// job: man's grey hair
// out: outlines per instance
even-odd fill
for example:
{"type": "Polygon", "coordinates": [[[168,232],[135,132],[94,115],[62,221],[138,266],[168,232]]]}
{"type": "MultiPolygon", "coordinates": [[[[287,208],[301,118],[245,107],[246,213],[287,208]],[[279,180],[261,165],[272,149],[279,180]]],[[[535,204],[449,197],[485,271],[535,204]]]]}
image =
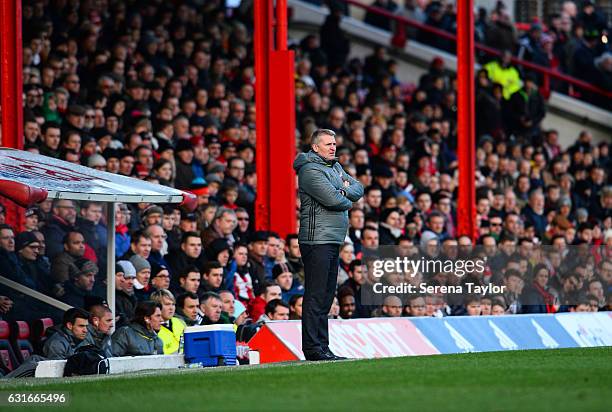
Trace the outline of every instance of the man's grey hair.
{"type": "Polygon", "coordinates": [[[336,136],[336,134],[333,130],[327,129],[317,129],[312,133],[311,138],[311,144],[314,145],[318,144],[321,136],[324,135],[328,135],[334,137],[336,136]]]}
{"type": "Polygon", "coordinates": [[[215,221],[219,219],[224,216],[225,213],[235,216],[235,211],[231,209],[224,207],[219,207],[216,212],[213,220],[215,221]]]}

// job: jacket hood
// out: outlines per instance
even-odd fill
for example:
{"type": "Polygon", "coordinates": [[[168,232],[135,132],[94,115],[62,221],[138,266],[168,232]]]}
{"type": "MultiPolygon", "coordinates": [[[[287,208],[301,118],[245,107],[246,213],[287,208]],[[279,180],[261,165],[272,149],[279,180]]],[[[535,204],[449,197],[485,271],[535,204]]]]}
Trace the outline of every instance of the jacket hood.
{"type": "Polygon", "coordinates": [[[293,166],[297,174],[301,168],[308,163],[316,163],[322,165],[329,166],[333,166],[336,161],[336,157],[331,161],[326,161],[319,155],[311,150],[306,153],[301,153],[296,157],[293,166]]]}

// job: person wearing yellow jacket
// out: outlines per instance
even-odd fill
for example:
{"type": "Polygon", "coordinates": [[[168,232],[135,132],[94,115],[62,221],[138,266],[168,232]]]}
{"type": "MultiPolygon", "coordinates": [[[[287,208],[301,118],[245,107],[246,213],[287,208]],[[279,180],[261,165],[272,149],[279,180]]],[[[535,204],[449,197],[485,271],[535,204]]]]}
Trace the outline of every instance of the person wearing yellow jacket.
{"type": "Polygon", "coordinates": [[[503,86],[503,96],[505,100],[509,100],[514,93],[520,90],[523,84],[519,72],[511,63],[512,54],[509,50],[505,50],[500,58],[492,61],[484,65],[484,68],[487,72],[488,76],[492,83],[497,83],[503,86]]]}
{"type": "Polygon", "coordinates": [[[182,320],[174,316],[176,308],[176,301],[172,293],[166,289],[159,289],[151,294],[151,300],[162,305],[162,324],[157,336],[163,341],[163,350],[164,354],[173,354],[182,352],[181,344],[180,344],[186,325],[182,320]]]}

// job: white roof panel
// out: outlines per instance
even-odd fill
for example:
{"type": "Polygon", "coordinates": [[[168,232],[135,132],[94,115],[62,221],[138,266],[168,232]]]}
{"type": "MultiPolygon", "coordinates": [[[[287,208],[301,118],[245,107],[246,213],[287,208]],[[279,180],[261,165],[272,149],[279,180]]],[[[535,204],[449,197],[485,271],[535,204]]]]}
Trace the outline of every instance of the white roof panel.
{"type": "Polygon", "coordinates": [[[135,203],[143,202],[152,203],[180,203],[184,201],[186,196],[192,195],[179,190],[133,178],[101,171],[72,163],[24,151],[6,148],[0,148],[0,180],[15,182],[33,188],[46,190],[50,199],[64,199],[135,203]]]}

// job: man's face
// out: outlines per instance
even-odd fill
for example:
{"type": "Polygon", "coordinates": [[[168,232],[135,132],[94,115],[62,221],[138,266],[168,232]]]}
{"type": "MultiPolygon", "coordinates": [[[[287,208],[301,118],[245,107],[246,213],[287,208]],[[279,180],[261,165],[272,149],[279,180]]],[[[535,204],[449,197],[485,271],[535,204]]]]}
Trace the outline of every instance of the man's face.
{"type": "Polygon", "coordinates": [[[293,280],[293,274],[290,272],[284,272],[279,275],[276,279],[276,283],[282,288],[280,289],[287,291],[291,289],[293,280]]]}
{"type": "Polygon", "coordinates": [[[400,317],[402,313],[403,308],[401,304],[401,300],[397,299],[392,299],[392,302],[388,302],[388,304],[383,305],[383,312],[387,314],[387,316],[392,317],[400,317]]]}
{"type": "Polygon", "coordinates": [[[470,316],[480,316],[481,314],[481,306],[480,302],[470,302],[466,307],[467,314],[470,316]]]}
{"type": "Polygon", "coordinates": [[[234,313],[235,307],[234,303],[235,301],[234,297],[231,293],[225,292],[224,292],[220,294],[220,295],[222,302],[222,310],[227,313],[231,315],[235,314],[234,313]]]}
{"type": "Polygon", "coordinates": [[[49,148],[53,150],[57,150],[59,146],[61,138],[61,133],[59,128],[50,128],[46,130],[43,136],[43,140],[45,145],[49,148]]]}
{"type": "Polygon", "coordinates": [[[263,257],[267,254],[268,245],[268,241],[256,241],[251,244],[251,248],[253,252],[256,256],[263,257]]]}
{"type": "Polygon", "coordinates": [[[362,285],[365,283],[366,279],[366,269],[364,265],[358,265],[360,266],[355,266],[354,270],[351,273],[352,277],[357,284],[362,285]]]}
{"type": "Polygon", "coordinates": [[[184,251],[187,256],[195,259],[199,257],[201,253],[202,249],[202,243],[200,237],[190,236],[181,245],[182,250],[184,251]]]}
{"type": "Polygon", "coordinates": [[[38,257],[40,253],[40,249],[41,247],[39,243],[37,241],[26,246],[19,251],[19,254],[26,260],[31,261],[35,261],[38,257]]]}
{"type": "Polygon", "coordinates": [[[221,285],[223,278],[223,269],[221,268],[214,268],[216,269],[211,269],[209,273],[208,274],[204,274],[204,277],[206,281],[211,287],[215,288],[219,288],[221,285]]]}
{"type": "Polygon", "coordinates": [[[67,329],[71,331],[78,340],[84,340],[88,333],[87,328],[88,324],[88,320],[86,319],[77,318],[74,323],[70,323],[70,322],[66,324],[67,329]]]}
{"type": "Polygon", "coordinates": [[[369,206],[373,208],[377,208],[380,207],[382,200],[382,194],[380,190],[370,190],[366,197],[366,201],[369,206]]]}
{"type": "Polygon", "coordinates": [[[289,318],[290,310],[287,308],[281,305],[277,305],[275,309],[274,313],[268,313],[268,317],[269,316],[271,320],[288,320],[289,318]]]}
{"type": "Polygon", "coordinates": [[[299,248],[299,242],[297,238],[293,238],[289,240],[289,244],[287,246],[288,253],[289,257],[296,258],[300,258],[301,256],[301,252],[299,248]]]}
{"type": "Polygon", "coordinates": [[[237,221],[235,215],[230,213],[225,213],[216,221],[220,232],[225,236],[227,236],[231,234],[237,225],[237,221]]]}
{"type": "Polygon", "coordinates": [[[184,289],[189,292],[197,293],[197,291],[200,285],[201,279],[201,274],[197,272],[191,272],[185,277],[179,278],[180,286],[184,289]]]}
{"type": "Polygon", "coordinates": [[[188,317],[191,320],[196,320],[197,316],[197,310],[199,305],[199,301],[198,299],[194,299],[187,297],[184,302],[183,311],[184,315],[188,317]]]}
{"type": "Polygon", "coordinates": [[[228,171],[229,175],[236,179],[240,181],[244,178],[245,164],[244,160],[240,159],[236,159],[232,161],[231,165],[229,165],[228,171]]]}
{"type": "Polygon", "coordinates": [[[236,213],[237,221],[240,232],[244,232],[248,230],[249,223],[250,219],[248,213],[246,212],[241,211],[236,213]]]}
{"type": "Polygon", "coordinates": [[[76,218],[76,209],[73,202],[70,200],[60,200],[53,208],[53,212],[54,214],[70,224],[74,225],[76,218]]]}
{"type": "Polygon", "coordinates": [[[111,312],[107,312],[100,318],[94,318],[94,327],[100,332],[109,336],[114,323],[114,319],[111,312]]]}
{"type": "Polygon", "coordinates": [[[161,301],[162,307],[161,315],[163,320],[167,320],[171,319],[174,315],[176,310],[176,305],[174,301],[173,300],[166,297],[163,297],[161,301]]]}
{"type": "Polygon", "coordinates": [[[444,218],[440,216],[434,216],[430,218],[430,220],[429,225],[431,230],[435,233],[437,234],[441,234],[444,230],[444,218]]]}
{"type": "Polygon", "coordinates": [[[151,226],[148,230],[151,241],[151,250],[157,252],[158,252],[162,249],[164,240],[166,235],[162,227],[158,226],[151,226]]]}
{"type": "Polygon", "coordinates": [[[15,239],[13,231],[10,229],[1,229],[0,232],[0,247],[5,250],[9,252],[14,252],[15,250],[15,239]]]}
{"type": "Polygon", "coordinates": [[[344,319],[349,319],[352,317],[355,310],[355,300],[354,296],[350,295],[344,295],[340,300],[340,317],[344,319]]]}
{"type": "Polygon", "coordinates": [[[117,272],[116,275],[116,287],[117,289],[127,293],[127,294],[131,294],[133,291],[134,278],[132,277],[125,277],[123,272],[117,272]]]}
{"type": "Polygon", "coordinates": [[[349,223],[351,227],[355,229],[362,229],[364,225],[364,213],[361,211],[355,211],[351,214],[349,223]]]}
{"type": "Polygon", "coordinates": [[[223,305],[220,299],[213,298],[209,298],[207,301],[200,305],[200,308],[206,317],[207,317],[213,322],[217,322],[220,318],[222,310],[223,305]]]}
{"type": "Polygon", "coordinates": [[[280,251],[281,242],[279,238],[273,237],[269,237],[268,239],[268,243],[267,256],[273,259],[275,259],[278,255],[280,251]]]}
{"type": "Polygon", "coordinates": [[[151,239],[143,237],[140,237],[135,245],[134,243],[133,245],[133,249],[134,253],[146,259],[149,257],[151,250],[151,239]]]}
{"type": "Polygon", "coordinates": [[[170,285],[170,276],[168,270],[162,270],[153,278],[151,280],[152,285],[157,289],[168,289],[170,285]]]}
{"type": "MultiPolygon", "coordinates": [[[[124,175],[129,176],[131,175],[135,160],[133,156],[125,156],[119,160],[119,172],[124,175]]],[[[108,163],[107,166],[108,168],[108,163]]]]}
{"type": "Polygon", "coordinates": [[[85,252],[85,243],[84,238],[82,234],[72,232],[64,245],[64,250],[74,257],[82,257],[85,252]]]}
{"type": "Polygon", "coordinates": [[[362,245],[367,248],[374,248],[378,247],[379,243],[379,236],[377,231],[373,230],[368,230],[363,233],[362,238],[362,245]]]}
{"type": "Polygon", "coordinates": [[[282,299],[282,292],[280,286],[276,285],[272,285],[274,286],[269,286],[264,294],[264,298],[266,302],[266,303],[274,299],[282,299]]]}
{"type": "Polygon", "coordinates": [[[335,137],[327,134],[323,134],[319,136],[319,140],[317,144],[312,144],[312,150],[318,154],[326,160],[333,160],[335,156],[336,148],[336,141],[335,137]]]}
{"type": "Polygon", "coordinates": [[[76,287],[82,290],[88,291],[88,292],[92,290],[95,282],[95,273],[93,272],[88,272],[86,273],[81,275],[76,278],[75,283],[76,287]]]}
{"type": "Polygon", "coordinates": [[[516,276],[510,276],[504,280],[505,286],[507,286],[507,290],[511,293],[520,293],[522,289],[523,281],[520,277],[516,276]]]}
{"type": "Polygon", "coordinates": [[[34,214],[25,217],[25,226],[26,230],[37,230],[38,228],[38,215],[34,213],[34,214]]]}
{"type": "MultiPolygon", "coordinates": [[[[412,299],[409,304],[410,312],[411,316],[415,317],[419,317],[426,316],[427,314],[427,306],[425,301],[426,300],[421,297],[417,297],[419,298],[412,299]]],[[[433,310],[432,308],[432,312],[433,314],[433,310]]]]}
{"type": "Polygon", "coordinates": [[[102,216],[102,205],[92,204],[86,209],[81,209],[81,214],[85,219],[90,221],[96,224],[98,224],[102,216]]]}

